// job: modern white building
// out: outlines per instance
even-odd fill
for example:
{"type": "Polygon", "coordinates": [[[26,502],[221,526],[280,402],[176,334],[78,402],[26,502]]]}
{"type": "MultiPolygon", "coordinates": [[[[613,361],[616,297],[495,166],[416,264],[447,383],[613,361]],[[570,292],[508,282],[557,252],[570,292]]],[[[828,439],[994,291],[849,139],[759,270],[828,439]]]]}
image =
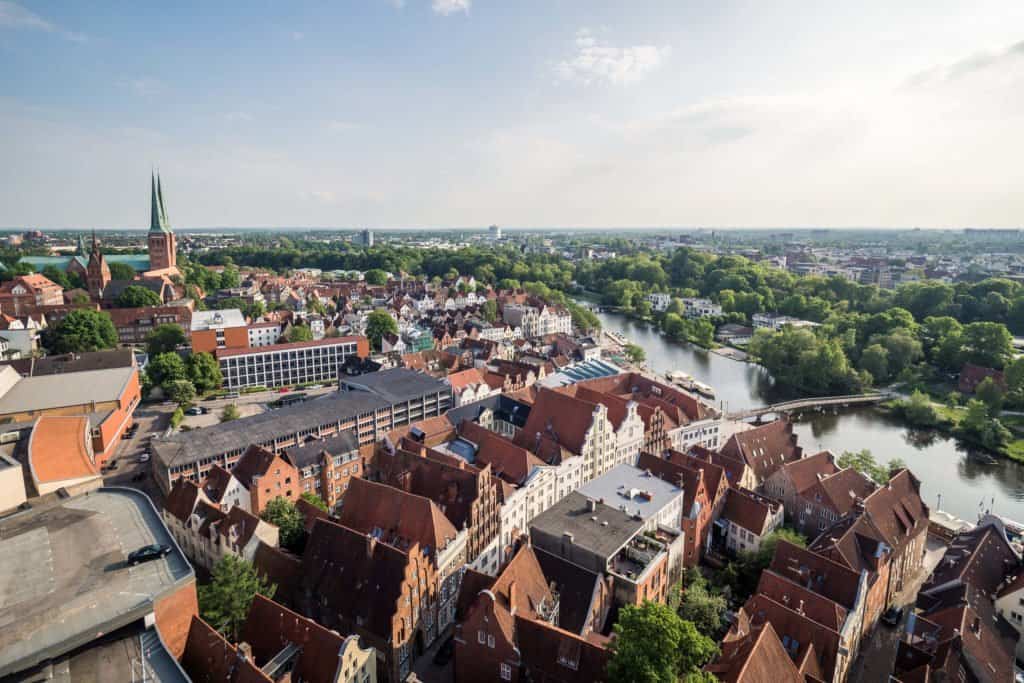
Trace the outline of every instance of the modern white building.
{"type": "Polygon", "coordinates": [[[654,531],[659,525],[679,530],[683,513],[684,495],[683,489],[659,478],[647,471],[625,463],[617,465],[604,474],[584,484],[578,491],[589,498],[618,509],[643,520],[645,529],[654,531]]]}
{"type": "Polygon", "coordinates": [[[255,348],[269,346],[277,344],[282,334],[282,324],[274,322],[261,322],[252,324],[247,327],[249,348],[255,348]]]}
{"type": "Polygon", "coordinates": [[[684,317],[691,318],[719,317],[723,315],[722,307],[709,299],[703,298],[684,298],[682,300],[684,307],[684,317]]]}
{"type": "Polygon", "coordinates": [[[354,355],[368,356],[368,343],[365,337],[349,336],[302,342],[290,343],[247,349],[221,349],[216,352],[216,357],[219,362],[225,388],[236,389],[252,386],[274,387],[335,380],[345,360],[354,355]]]}
{"type": "Polygon", "coordinates": [[[652,308],[655,312],[665,312],[671,303],[672,298],[670,294],[657,292],[655,292],[647,295],[647,301],[651,304],[652,308]]]}

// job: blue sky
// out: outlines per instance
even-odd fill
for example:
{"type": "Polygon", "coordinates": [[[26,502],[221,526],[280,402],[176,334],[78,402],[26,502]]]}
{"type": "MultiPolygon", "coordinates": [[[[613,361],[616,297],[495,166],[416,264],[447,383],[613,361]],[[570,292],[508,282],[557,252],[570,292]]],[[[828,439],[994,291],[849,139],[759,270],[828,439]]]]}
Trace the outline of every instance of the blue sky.
{"type": "Polygon", "coordinates": [[[1013,1],[796,2],[515,0],[359,0],[313,3],[94,3],[0,0],[0,227],[142,227],[148,219],[148,172],[154,164],[163,174],[171,221],[177,226],[465,227],[498,223],[510,226],[1020,226],[1024,217],[1024,3],[1013,1]]]}

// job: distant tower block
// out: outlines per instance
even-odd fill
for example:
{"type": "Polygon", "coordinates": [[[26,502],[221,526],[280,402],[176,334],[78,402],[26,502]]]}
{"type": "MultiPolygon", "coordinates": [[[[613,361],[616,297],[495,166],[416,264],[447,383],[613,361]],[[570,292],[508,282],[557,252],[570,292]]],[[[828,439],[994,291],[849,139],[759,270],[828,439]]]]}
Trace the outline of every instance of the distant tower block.
{"type": "Polygon", "coordinates": [[[169,271],[177,272],[176,265],[176,239],[170,225],[165,206],[159,175],[151,177],[151,224],[148,236],[148,250],[150,261],[150,272],[169,271]]]}
{"type": "Polygon", "coordinates": [[[368,248],[374,246],[374,235],[372,230],[368,229],[364,229],[361,233],[361,239],[363,246],[368,248]]]}
{"type": "Polygon", "coordinates": [[[502,230],[500,226],[496,225],[490,225],[489,230],[490,236],[493,241],[497,241],[502,239],[502,230]]]}

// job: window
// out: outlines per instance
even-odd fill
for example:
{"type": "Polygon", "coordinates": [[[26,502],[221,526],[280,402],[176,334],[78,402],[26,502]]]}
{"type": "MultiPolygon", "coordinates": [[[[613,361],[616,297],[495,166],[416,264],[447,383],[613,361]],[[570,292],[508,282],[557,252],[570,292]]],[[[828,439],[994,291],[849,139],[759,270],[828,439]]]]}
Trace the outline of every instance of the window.
{"type": "Polygon", "coordinates": [[[511,680],[511,666],[505,663],[500,663],[500,676],[502,680],[509,681],[511,680]]]}
{"type": "Polygon", "coordinates": [[[484,631],[482,630],[478,630],[478,643],[481,644],[485,644],[486,642],[487,637],[484,631]]]}
{"type": "Polygon", "coordinates": [[[488,647],[493,649],[495,645],[495,640],[492,634],[487,634],[487,645],[488,647]]]}

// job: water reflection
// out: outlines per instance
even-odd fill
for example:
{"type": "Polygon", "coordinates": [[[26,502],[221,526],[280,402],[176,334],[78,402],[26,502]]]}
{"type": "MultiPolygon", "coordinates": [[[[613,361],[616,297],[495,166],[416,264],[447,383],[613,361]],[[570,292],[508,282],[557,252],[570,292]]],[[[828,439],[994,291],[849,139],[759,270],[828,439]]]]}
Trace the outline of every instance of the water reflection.
{"type": "MultiPolygon", "coordinates": [[[[1006,459],[988,463],[974,456],[954,439],[939,433],[908,429],[895,420],[872,409],[859,409],[837,413],[810,414],[794,425],[806,452],[828,449],[836,453],[869,449],[880,462],[901,458],[922,481],[922,492],[928,505],[935,506],[941,493],[942,508],[969,521],[976,520],[980,501],[984,500],[987,508],[995,498],[995,511],[1024,522],[1024,466],[1006,459]]],[[[768,373],[759,366],[735,361],[693,346],[671,342],[652,327],[615,314],[601,313],[599,317],[606,329],[620,332],[645,349],[648,367],[659,373],[679,369],[714,387],[718,401],[729,411],[763,405],[787,398],[787,394],[774,386],[768,373]]]]}

